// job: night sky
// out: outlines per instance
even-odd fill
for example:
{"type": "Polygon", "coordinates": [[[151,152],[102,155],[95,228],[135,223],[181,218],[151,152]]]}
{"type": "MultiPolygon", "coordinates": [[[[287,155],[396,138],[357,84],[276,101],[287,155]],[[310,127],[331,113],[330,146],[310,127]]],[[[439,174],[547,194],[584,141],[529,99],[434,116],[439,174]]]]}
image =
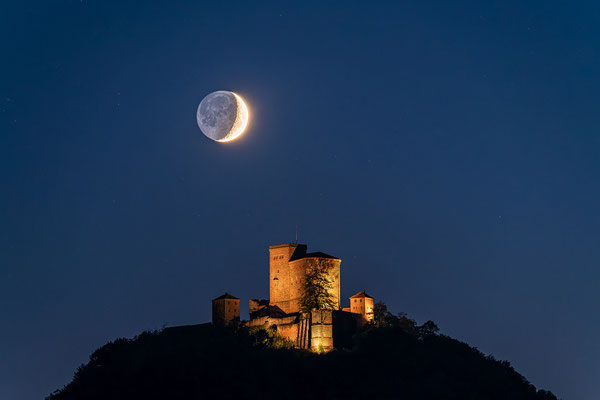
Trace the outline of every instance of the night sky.
{"type": "Polygon", "coordinates": [[[298,224],[299,242],[342,259],[342,303],[362,289],[395,312],[406,312],[420,323],[432,319],[446,333],[510,363],[532,383],[569,400],[600,398],[600,357],[600,55],[600,7],[596,1],[346,2],[332,3],[206,2],[3,1],[0,11],[0,399],[40,399],[70,381],[76,368],[97,348],[111,340],[169,326],[210,321],[210,300],[227,291],[241,298],[242,318],[247,318],[247,298],[268,298],[268,245],[293,242],[298,224]],[[233,90],[247,100],[251,120],[245,135],[233,143],[221,144],[208,140],[196,126],[195,111],[203,97],[214,90],[233,90]]]}

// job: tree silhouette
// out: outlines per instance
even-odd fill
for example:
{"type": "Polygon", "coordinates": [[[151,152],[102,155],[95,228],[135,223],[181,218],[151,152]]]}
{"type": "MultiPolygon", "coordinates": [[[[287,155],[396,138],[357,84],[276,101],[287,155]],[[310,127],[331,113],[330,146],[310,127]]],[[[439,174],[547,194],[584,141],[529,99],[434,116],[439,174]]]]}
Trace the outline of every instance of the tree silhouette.
{"type": "Polygon", "coordinates": [[[384,325],[384,321],[385,317],[389,314],[387,307],[383,302],[379,301],[374,304],[373,312],[374,314],[374,323],[376,326],[380,326],[384,325]]]}
{"type": "Polygon", "coordinates": [[[439,330],[438,326],[432,321],[428,320],[418,328],[419,337],[424,338],[424,337],[437,334],[439,330]]]}
{"type": "Polygon", "coordinates": [[[416,321],[408,317],[406,313],[400,311],[396,317],[392,319],[394,323],[391,325],[397,326],[409,333],[414,334],[418,334],[418,331],[416,321]]]}
{"type": "MultiPolygon", "coordinates": [[[[421,337],[409,333],[399,326],[377,326],[370,324],[354,337],[352,349],[319,354],[290,349],[278,336],[275,329],[268,330],[218,327],[211,324],[168,328],[161,331],[143,333],[132,339],[119,339],[109,343],[94,352],[87,363],[78,369],[71,383],[48,396],[47,400],[163,400],[267,398],[283,397],[287,400],[373,399],[449,400],[466,399],[489,400],[558,400],[551,392],[536,389],[506,361],[499,361],[466,344],[444,335],[431,334],[421,337]],[[369,367],[362,370],[360,379],[348,379],[356,375],[356,365],[369,367]]],[[[426,322],[418,329],[435,331],[435,324],[426,322]]]]}
{"type": "Polygon", "coordinates": [[[329,276],[330,271],[334,264],[325,260],[317,259],[311,261],[307,268],[305,277],[302,282],[301,291],[301,296],[299,301],[300,311],[305,312],[309,312],[315,310],[334,310],[335,304],[331,291],[333,288],[333,281],[329,276]]]}

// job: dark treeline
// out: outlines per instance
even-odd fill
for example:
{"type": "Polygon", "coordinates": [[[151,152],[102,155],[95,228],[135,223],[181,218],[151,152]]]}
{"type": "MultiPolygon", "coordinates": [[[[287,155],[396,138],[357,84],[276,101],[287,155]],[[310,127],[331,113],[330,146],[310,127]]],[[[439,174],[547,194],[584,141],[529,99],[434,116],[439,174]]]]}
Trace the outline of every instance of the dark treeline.
{"type": "Polygon", "coordinates": [[[420,326],[404,314],[395,316],[388,312],[383,304],[378,304],[375,310],[376,323],[367,327],[354,337],[353,348],[324,354],[317,354],[291,349],[273,331],[218,328],[209,324],[165,329],[161,331],[143,333],[132,339],[119,339],[105,345],[92,354],[88,363],[78,369],[71,383],[49,396],[47,400],[96,399],[214,399],[218,398],[315,399],[404,399],[466,400],[507,399],[556,400],[551,392],[538,390],[505,361],[498,361],[459,341],[437,333],[437,327],[430,321],[420,326]]]}

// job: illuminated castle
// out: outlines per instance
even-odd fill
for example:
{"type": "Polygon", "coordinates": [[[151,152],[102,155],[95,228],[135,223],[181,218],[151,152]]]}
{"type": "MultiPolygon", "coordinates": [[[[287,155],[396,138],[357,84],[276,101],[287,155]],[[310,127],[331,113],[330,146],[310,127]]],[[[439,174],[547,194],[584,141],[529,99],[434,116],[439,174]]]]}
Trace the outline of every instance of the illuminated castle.
{"type": "Polygon", "coordinates": [[[274,326],[282,337],[294,341],[299,348],[327,351],[344,345],[356,330],[373,319],[374,299],[362,291],[350,298],[350,308],[340,308],[340,271],[341,259],[319,252],[307,253],[307,245],[291,244],[269,246],[269,280],[270,299],[249,299],[250,321],[240,321],[239,299],[227,293],[212,301],[213,325],[234,325],[239,324],[251,327],[262,327],[266,328],[274,326]],[[301,290],[308,268],[317,263],[327,264],[328,279],[331,283],[330,296],[334,304],[333,310],[324,310],[301,313],[299,303],[301,296],[301,290]]]}

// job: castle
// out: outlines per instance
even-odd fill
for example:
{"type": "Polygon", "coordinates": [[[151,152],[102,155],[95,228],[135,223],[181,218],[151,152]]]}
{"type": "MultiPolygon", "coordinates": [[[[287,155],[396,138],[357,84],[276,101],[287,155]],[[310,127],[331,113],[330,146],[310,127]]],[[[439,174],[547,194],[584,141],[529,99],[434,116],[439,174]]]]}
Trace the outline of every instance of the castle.
{"type": "Polygon", "coordinates": [[[240,321],[240,303],[239,299],[227,293],[212,300],[212,318],[213,324],[222,326],[275,327],[281,336],[294,342],[298,348],[309,349],[316,351],[327,351],[343,346],[348,343],[352,334],[363,325],[373,320],[374,299],[362,291],[350,298],[350,308],[340,308],[340,271],[341,259],[320,252],[308,253],[306,245],[296,244],[282,244],[269,247],[269,299],[249,299],[249,321],[240,321]],[[325,265],[330,286],[329,295],[334,305],[332,310],[314,310],[309,313],[301,312],[300,303],[302,286],[309,268],[318,264],[325,265]]]}

